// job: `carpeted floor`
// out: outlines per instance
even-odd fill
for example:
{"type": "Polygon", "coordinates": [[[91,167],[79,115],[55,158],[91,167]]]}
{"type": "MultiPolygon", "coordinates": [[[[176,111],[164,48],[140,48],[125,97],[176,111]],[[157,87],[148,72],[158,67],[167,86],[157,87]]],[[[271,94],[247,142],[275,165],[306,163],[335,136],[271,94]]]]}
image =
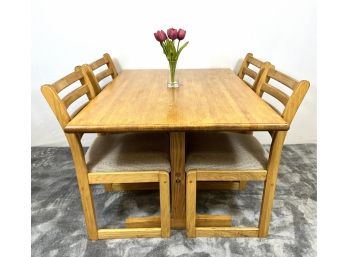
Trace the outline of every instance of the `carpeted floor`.
{"type": "MultiPolygon", "coordinates": [[[[277,185],[269,237],[265,239],[253,238],[205,238],[187,239],[183,230],[173,230],[170,239],[124,239],[91,241],[87,240],[83,214],[72,161],[69,148],[60,148],[36,147],[32,148],[32,256],[38,257],[91,256],[123,256],[127,257],[138,256],[168,257],[177,256],[183,257],[190,256],[200,257],[245,256],[251,257],[284,256],[316,256],[316,144],[308,144],[304,145],[288,145],[284,147],[277,185]]],[[[99,227],[120,227],[124,219],[129,216],[137,216],[154,215],[159,213],[159,193],[153,191],[105,193],[102,186],[94,186],[94,192],[97,217],[99,227]]],[[[228,191],[199,191],[197,209],[199,213],[222,214],[233,214],[233,224],[237,226],[257,226],[262,190],[262,183],[252,181],[244,192],[228,191]]]]}

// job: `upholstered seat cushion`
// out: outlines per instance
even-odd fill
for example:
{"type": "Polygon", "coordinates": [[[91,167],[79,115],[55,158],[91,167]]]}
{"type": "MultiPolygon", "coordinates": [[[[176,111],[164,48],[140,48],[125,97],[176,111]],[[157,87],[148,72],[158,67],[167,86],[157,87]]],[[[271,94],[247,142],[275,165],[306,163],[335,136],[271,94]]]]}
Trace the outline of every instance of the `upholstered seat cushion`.
{"type": "Polygon", "coordinates": [[[88,170],[91,172],[112,171],[147,171],[151,170],[160,171],[166,171],[170,172],[169,151],[169,141],[168,134],[164,133],[123,133],[121,134],[115,134],[99,135],[89,148],[85,156],[88,170]]]}
{"type": "Polygon", "coordinates": [[[206,133],[189,133],[187,136],[187,152],[185,169],[186,171],[195,170],[236,170],[259,169],[266,169],[268,157],[268,155],[264,150],[262,146],[255,137],[251,135],[228,132],[208,132],[206,133]]]}

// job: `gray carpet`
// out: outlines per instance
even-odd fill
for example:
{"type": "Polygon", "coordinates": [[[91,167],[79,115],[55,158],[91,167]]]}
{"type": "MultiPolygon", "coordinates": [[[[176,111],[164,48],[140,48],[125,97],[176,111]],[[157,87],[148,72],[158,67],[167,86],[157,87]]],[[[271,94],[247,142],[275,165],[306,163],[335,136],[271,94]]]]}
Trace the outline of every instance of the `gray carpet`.
{"type": "MultiPolygon", "coordinates": [[[[265,239],[253,238],[205,238],[187,239],[184,232],[180,230],[172,230],[172,236],[168,239],[155,238],[151,239],[122,239],[91,241],[87,240],[82,208],[69,148],[60,148],[36,147],[32,148],[32,209],[32,256],[38,257],[69,256],[148,256],[161,257],[178,256],[182,257],[189,256],[201,257],[242,256],[316,256],[316,145],[312,144],[305,145],[288,145],[284,147],[273,210],[269,237],[265,239]]],[[[94,192],[97,217],[99,227],[122,227],[122,221],[129,216],[135,216],[154,215],[159,213],[159,197],[158,192],[153,191],[105,193],[102,186],[94,186],[94,192]]],[[[257,226],[262,190],[262,183],[252,181],[244,192],[228,191],[202,191],[198,192],[197,213],[224,214],[233,214],[233,224],[237,226],[257,226]]]]}

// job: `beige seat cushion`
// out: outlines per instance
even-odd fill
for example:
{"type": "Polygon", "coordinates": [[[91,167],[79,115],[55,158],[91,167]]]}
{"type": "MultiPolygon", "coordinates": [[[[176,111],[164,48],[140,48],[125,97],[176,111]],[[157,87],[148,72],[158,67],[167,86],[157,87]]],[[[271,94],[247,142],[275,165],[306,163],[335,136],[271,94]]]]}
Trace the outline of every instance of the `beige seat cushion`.
{"type": "Polygon", "coordinates": [[[112,171],[147,171],[151,170],[160,171],[166,171],[170,172],[169,151],[169,141],[168,134],[164,133],[123,133],[121,134],[117,134],[99,135],[89,148],[85,156],[88,170],[91,172],[112,171]]]}
{"type": "Polygon", "coordinates": [[[255,137],[251,135],[228,132],[209,132],[205,133],[191,133],[187,135],[188,140],[185,170],[187,171],[194,170],[230,170],[265,169],[267,165],[268,155],[264,150],[262,146],[255,137]]]}

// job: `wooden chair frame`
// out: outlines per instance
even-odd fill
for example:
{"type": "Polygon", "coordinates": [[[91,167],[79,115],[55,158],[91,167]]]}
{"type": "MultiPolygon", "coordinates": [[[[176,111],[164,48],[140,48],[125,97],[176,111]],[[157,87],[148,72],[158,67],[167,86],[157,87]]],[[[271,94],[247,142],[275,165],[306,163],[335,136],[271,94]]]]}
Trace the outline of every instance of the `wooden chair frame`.
{"type": "MultiPolygon", "coordinates": [[[[83,65],[85,68],[90,81],[92,86],[96,96],[97,95],[102,91],[102,89],[100,85],[100,81],[101,81],[109,76],[111,76],[113,80],[114,79],[118,76],[118,73],[116,68],[112,60],[112,59],[108,53],[105,53],[102,58],[99,59],[89,64],[85,64],[83,65]],[[107,69],[95,74],[95,70],[103,66],[103,65],[107,65],[107,69]]],[[[114,188],[122,188],[126,190],[130,189],[131,191],[135,184],[128,184],[131,185],[125,184],[115,184],[118,186],[114,188]]],[[[113,189],[113,184],[106,184],[104,185],[105,191],[109,192],[118,191],[113,189]]],[[[149,188],[147,187],[150,187],[146,184],[140,184],[139,187],[149,188]]],[[[157,189],[160,189],[159,188],[156,182],[157,189]]],[[[76,68],[82,67],[80,66],[76,66],[76,68]]],[[[102,133],[101,133],[100,135],[106,135],[102,133]]]]}
{"type": "MultiPolygon", "coordinates": [[[[64,133],[70,146],[75,168],[76,174],[88,234],[88,238],[92,240],[112,238],[147,237],[170,237],[170,200],[169,185],[170,183],[168,171],[159,171],[105,172],[98,172],[92,173],[88,171],[86,164],[85,157],[81,142],[82,135],[71,133],[64,133]],[[160,198],[160,227],[146,228],[105,229],[98,229],[96,219],[91,185],[95,184],[128,183],[148,183],[155,182],[159,184],[160,198]]],[[[76,114],[69,115],[67,109],[72,103],[85,94],[91,99],[96,95],[94,88],[89,79],[87,72],[87,66],[76,67],[74,72],[56,82],[51,85],[42,85],[41,90],[60,124],[63,129],[76,114]],[[78,80],[83,84],[71,92],[61,99],[58,94],[61,91],[78,80]]],[[[84,106],[77,110],[81,110],[84,106]]]]}
{"type": "Polygon", "coordinates": [[[242,79],[244,83],[245,83],[254,91],[256,90],[256,86],[258,83],[262,74],[262,71],[266,64],[270,65],[270,63],[268,62],[264,62],[254,57],[252,53],[248,53],[245,57],[240,68],[238,73],[238,77],[242,79]],[[252,85],[243,79],[246,75],[253,79],[254,83],[252,85]],[[248,67],[251,64],[256,67],[260,69],[258,73],[248,67]]]}
{"type": "MultiPolygon", "coordinates": [[[[247,53],[247,54],[244,59],[238,73],[238,77],[242,79],[244,83],[248,85],[253,91],[256,91],[256,86],[261,77],[263,73],[267,71],[269,68],[274,67],[270,62],[264,62],[254,57],[252,53],[247,53]],[[253,79],[255,81],[252,85],[243,79],[246,75],[253,79]],[[251,64],[256,67],[260,69],[258,73],[248,67],[251,64]]],[[[247,181],[239,181],[239,190],[245,190],[247,186],[247,181]]],[[[252,135],[254,133],[251,131],[241,131],[237,133],[240,133],[252,135]]]]}
{"type": "MultiPolygon", "coordinates": [[[[287,133],[286,131],[269,131],[272,139],[268,162],[266,170],[228,170],[224,171],[208,170],[194,170],[187,172],[186,185],[186,225],[188,237],[208,237],[212,236],[225,237],[245,236],[258,237],[266,237],[268,234],[276,185],[276,183],[283,144],[287,133]],[[201,227],[197,226],[196,201],[196,194],[197,190],[196,186],[198,181],[237,181],[235,180],[246,181],[250,181],[255,180],[264,182],[264,187],[260,215],[258,227],[201,227]]],[[[309,82],[304,80],[299,82],[292,78],[276,70],[272,67],[268,67],[261,75],[258,83],[256,87],[256,93],[262,96],[263,93],[267,93],[278,99],[284,104],[285,108],[281,114],[284,120],[290,125],[305,95],[309,88],[309,82]],[[269,85],[269,80],[272,78],[292,89],[292,94],[289,96],[273,86],[269,85]]]]}
{"type": "Polygon", "coordinates": [[[100,93],[102,89],[100,85],[100,81],[101,81],[109,76],[111,76],[113,80],[114,79],[118,76],[118,73],[114,64],[109,54],[105,53],[102,58],[99,59],[89,64],[87,68],[87,73],[89,77],[96,94],[100,93]],[[95,74],[95,70],[99,68],[104,65],[108,66],[107,67],[107,69],[95,74]]]}

